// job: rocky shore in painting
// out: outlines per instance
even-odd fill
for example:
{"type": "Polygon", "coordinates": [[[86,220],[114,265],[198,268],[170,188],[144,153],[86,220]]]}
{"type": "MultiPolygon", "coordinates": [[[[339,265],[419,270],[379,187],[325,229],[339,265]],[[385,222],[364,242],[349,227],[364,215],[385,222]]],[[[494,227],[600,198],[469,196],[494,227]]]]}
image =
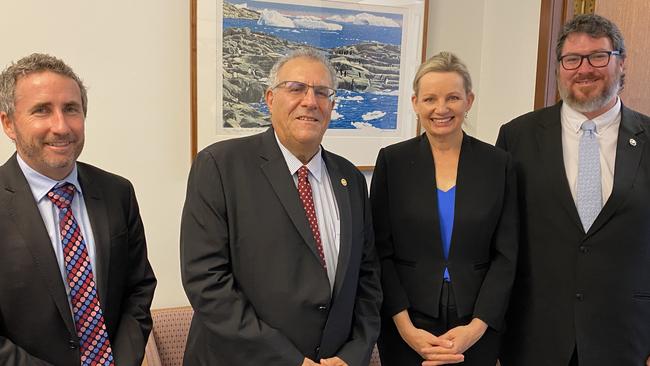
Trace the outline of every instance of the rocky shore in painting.
{"type": "Polygon", "coordinates": [[[256,11],[242,7],[238,7],[228,2],[224,1],[223,8],[223,17],[226,18],[252,19],[256,20],[260,18],[260,13],[256,11]]]}
{"type": "MultiPolygon", "coordinates": [[[[302,44],[288,41],[267,34],[253,32],[247,28],[228,28],[223,31],[223,87],[224,127],[262,127],[270,125],[270,119],[249,104],[252,103],[264,103],[264,91],[269,86],[268,71],[278,59],[292,50],[303,46],[302,44]]],[[[323,50],[328,56],[337,73],[339,88],[362,92],[390,92],[398,90],[400,47],[378,43],[363,43],[354,45],[323,50]]]]}
{"type": "Polygon", "coordinates": [[[264,102],[264,93],[268,86],[268,72],[276,61],[292,49],[300,47],[299,44],[294,43],[261,33],[255,33],[246,28],[228,28],[223,31],[223,95],[224,127],[263,127],[271,124],[269,117],[260,112],[250,104],[264,102]]]}
{"type": "MultiPolygon", "coordinates": [[[[269,85],[268,73],[272,66],[278,59],[292,50],[304,46],[304,43],[295,42],[270,34],[252,31],[248,26],[224,27],[222,48],[223,62],[223,122],[225,127],[262,127],[270,125],[269,117],[262,112],[259,103],[264,103],[264,94],[269,85]]],[[[378,93],[389,94],[396,93],[399,87],[400,46],[374,42],[361,42],[353,45],[321,49],[329,58],[336,71],[338,82],[338,88],[361,93],[378,93]]],[[[287,32],[299,33],[301,29],[341,30],[341,26],[335,23],[329,23],[313,17],[299,17],[289,18],[271,10],[256,11],[241,5],[237,5],[224,1],[223,8],[223,17],[233,19],[246,19],[253,24],[279,26],[287,32]]],[[[359,15],[360,18],[373,16],[365,13],[359,15]]]]}
{"type": "Polygon", "coordinates": [[[340,89],[344,89],[361,92],[389,92],[398,90],[399,82],[400,50],[398,46],[376,43],[363,43],[330,49],[330,61],[337,71],[337,77],[340,89]]]}

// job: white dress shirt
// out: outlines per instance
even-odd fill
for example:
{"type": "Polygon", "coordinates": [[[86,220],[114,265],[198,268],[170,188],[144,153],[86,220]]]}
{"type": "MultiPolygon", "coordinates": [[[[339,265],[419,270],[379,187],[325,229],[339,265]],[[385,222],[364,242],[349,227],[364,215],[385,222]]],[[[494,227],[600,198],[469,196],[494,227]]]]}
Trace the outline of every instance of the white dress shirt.
{"type": "Polygon", "coordinates": [[[46,196],[51,189],[64,183],[70,183],[74,185],[75,189],[75,194],[70,207],[74,216],[78,223],[85,242],[92,268],[96,284],[97,282],[97,273],[95,270],[96,259],[96,254],[92,230],[82,191],[78,179],[78,173],[76,163],[70,175],[59,181],[55,180],[41,174],[33,169],[17,154],[17,161],[28,183],[50,239],[54,254],[56,258],[69,300],[70,300],[70,286],[69,288],[65,266],[63,248],[61,241],[59,225],[59,208],[46,196]]]}
{"type": "MultiPolygon", "coordinates": [[[[322,147],[318,151],[306,165],[309,170],[309,174],[308,178],[311,186],[314,205],[324,253],[327,272],[331,290],[333,289],[336,273],[340,244],[340,220],[337,202],[333,190],[327,168],[322,159],[322,147]]],[[[298,180],[297,171],[303,164],[300,160],[291,153],[279,140],[276,133],[275,135],[276,139],[291,174],[297,187],[298,180]]]]}
{"type": "MultiPolygon", "coordinates": [[[[602,191],[602,201],[604,205],[611,194],[613,188],[616,154],[616,148],[621,118],[621,103],[620,98],[617,98],[617,102],[611,109],[597,117],[592,119],[596,126],[596,137],[599,145],[602,191]]],[[[584,121],[590,120],[586,116],[570,107],[567,103],[563,103],[561,109],[562,143],[564,164],[569,185],[574,201],[576,200],[578,165],[579,156],[578,155],[580,138],[583,133],[580,127],[584,121]]]]}

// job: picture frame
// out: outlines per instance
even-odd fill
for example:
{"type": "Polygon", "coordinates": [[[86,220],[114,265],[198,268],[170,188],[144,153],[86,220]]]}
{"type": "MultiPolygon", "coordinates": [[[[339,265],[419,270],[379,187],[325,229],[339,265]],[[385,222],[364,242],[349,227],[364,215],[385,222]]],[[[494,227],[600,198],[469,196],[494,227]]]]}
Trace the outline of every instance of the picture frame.
{"type": "Polygon", "coordinates": [[[305,46],[317,48],[328,56],[336,71],[339,85],[331,122],[322,143],[324,148],[345,157],[362,170],[372,170],[379,148],[416,136],[418,129],[416,119],[411,105],[412,83],[417,67],[425,58],[428,0],[339,0],[335,1],[293,0],[254,1],[248,0],[190,0],[191,26],[191,151],[193,158],[199,150],[217,141],[258,133],[266,129],[271,123],[263,100],[264,92],[269,86],[268,72],[275,61],[293,49],[305,46]]]}

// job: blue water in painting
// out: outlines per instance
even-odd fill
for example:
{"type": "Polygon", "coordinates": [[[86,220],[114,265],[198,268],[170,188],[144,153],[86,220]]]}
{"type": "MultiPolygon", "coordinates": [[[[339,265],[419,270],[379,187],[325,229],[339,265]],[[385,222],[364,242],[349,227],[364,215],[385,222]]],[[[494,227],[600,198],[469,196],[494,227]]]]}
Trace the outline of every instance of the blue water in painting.
{"type": "Polygon", "coordinates": [[[366,42],[378,42],[386,44],[401,45],[401,32],[402,28],[394,27],[372,27],[373,31],[369,33],[367,25],[357,25],[346,23],[336,23],[343,26],[342,31],[327,31],[315,29],[293,28],[286,28],[258,25],[256,20],[228,18],[223,18],[223,29],[237,27],[246,27],[250,29],[254,32],[269,34],[289,41],[312,45],[317,44],[324,48],[331,48],[351,45],[366,42]]]}
{"type": "MultiPolygon", "coordinates": [[[[335,108],[332,114],[332,119],[329,126],[330,129],[356,129],[352,122],[361,122],[369,124],[376,128],[388,130],[392,130],[396,129],[397,121],[397,104],[398,100],[397,96],[368,93],[361,93],[340,89],[337,92],[337,99],[335,108]],[[363,119],[364,114],[369,118],[373,118],[367,114],[374,112],[377,116],[386,113],[382,117],[371,119],[363,119]]],[[[268,108],[265,103],[254,103],[251,105],[266,115],[269,113],[268,108]]]]}
{"type": "MultiPolygon", "coordinates": [[[[402,28],[388,27],[374,27],[373,32],[368,32],[368,26],[355,25],[347,23],[340,23],[344,28],[340,31],[333,31],[315,30],[300,28],[286,28],[258,25],[256,20],[223,18],[223,29],[235,27],[246,27],[255,32],[269,34],[289,41],[312,45],[316,44],[324,48],[332,48],[368,42],[379,42],[387,44],[400,45],[402,28]]],[[[329,125],[329,129],[356,129],[352,122],[361,122],[376,128],[387,130],[396,130],[397,123],[398,95],[393,95],[355,92],[339,88],[337,92],[337,101],[332,120],[329,125]]],[[[252,105],[264,114],[268,114],[268,107],[263,102],[252,105]]]]}

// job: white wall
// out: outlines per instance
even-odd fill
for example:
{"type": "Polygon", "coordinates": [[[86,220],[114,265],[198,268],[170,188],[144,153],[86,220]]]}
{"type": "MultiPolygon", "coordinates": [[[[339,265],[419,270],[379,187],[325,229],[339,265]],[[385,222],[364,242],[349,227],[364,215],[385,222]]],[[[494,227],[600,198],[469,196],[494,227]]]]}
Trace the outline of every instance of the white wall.
{"type": "MultiPolygon", "coordinates": [[[[2,20],[0,68],[4,69],[10,62],[33,52],[50,53],[65,60],[83,79],[89,90],[89,113],[86,122],[86,146],[80,159],[129,178],[135,186],[147,235],[151,261],[159,281],[154,305],[158,307],[186,304],[186,300],[180,283],[178,246],[179,222],[187,174],[190,165],[189,122],[189,1],[124,0],[104,1],[65,0],[57,2],[45,2],[36,0],[0,1],[2,20]]],[[[2,134],[0,138],[0,160],[4,161],[14,150],[13,143],[2,134]]]]}
{"type": "Polygon", "coordinates": [[[540,0],[461,0],[455,1],[431,0],[429,16],[429,30],[427,54],[431,56],[443,50],[454,52],[466,63],[472,76],[476,100],[468,119],[466,129],[468,133],[490,143],[494,143],[500,125],[519,115],[533,109],[540,6],[540,0]]]}
{"type": "MultiPolygon", "coordinates": [[[[135,185],[147,234],[151,261],[159,281],[153,307],[179,306],[187,303],[180,282],[178,244],[180,215],[190,162],[189,143],[189,1],[119,0],[104,2],[69,0],[54,3],[35,0],[1,1],[2,22],[0,68],[7,66],[11,61],[33,52],[47,52],[62,58],[73,67],[89,87],[89,113],[87,121],[86,146],[80,159],[129,178],[135,185]]],[[[477,100],[470,115],[467,132],[492,143],[501,124],[533,108],[533,102],[540,0],[430,0],[428,55],[447,50],[455,52],[467,63],[474,81],[477,100]]],[[[14,146],[6,137],[0,137],[0,161],[14,152],[14,146]]]]}

